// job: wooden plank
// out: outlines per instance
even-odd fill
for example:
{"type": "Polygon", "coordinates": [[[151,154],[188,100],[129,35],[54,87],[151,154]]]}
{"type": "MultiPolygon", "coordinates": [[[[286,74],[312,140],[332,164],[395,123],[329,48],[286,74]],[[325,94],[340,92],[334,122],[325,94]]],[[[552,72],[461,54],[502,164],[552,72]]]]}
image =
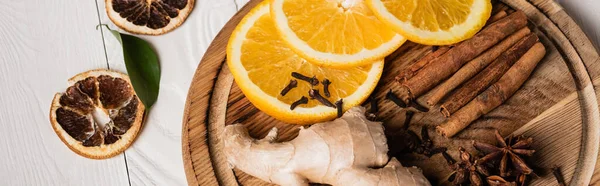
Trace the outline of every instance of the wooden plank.
{"type": "MultiPolygon", "coordinates": [[[[209,45],[214,38],[227,21],[237,12],[236,5],[243,6],[247,0],[225,1],[217,0],[196,1],[194,9],[186,21],[178,28],[169,33],[159,36],[139,36],[152,44],[159,56],[161,65],[161,85],[158,99],[153,107],[144,126],[137,140],[126,153],[128,166],[132,185],[184,185],[186,181],[183,165],[181,143],[181,121],[186,95],[196,68],[209,45]]],[[[105,41],[110,68],[125,72],[121,46],[115,38],[108,32],[104,32],[105,41]]],[[[98,0],[98,6],[100,10],[100,22],[107,24],[114,29],[118,29],[105,14],[105,4],[103,0],[98,0]]]]}
{"type": "Polygon", "coordinates": [[[67,79],[80,72],[97,68],[107,68],[100,32],[94,29],[99,22],[94,1],[0,1],[0,10],[4,15],[0,22],[0,96],[0,104],[0,122],[2,141],[0,145],[0,173],[2,177],[0,185],[129,185],[123,155],[105,160],[92,160],[79,156],[67,148],[55,134],[48,119],[49,109],[53,96],[57,92],[66,90],[67,79]]]}

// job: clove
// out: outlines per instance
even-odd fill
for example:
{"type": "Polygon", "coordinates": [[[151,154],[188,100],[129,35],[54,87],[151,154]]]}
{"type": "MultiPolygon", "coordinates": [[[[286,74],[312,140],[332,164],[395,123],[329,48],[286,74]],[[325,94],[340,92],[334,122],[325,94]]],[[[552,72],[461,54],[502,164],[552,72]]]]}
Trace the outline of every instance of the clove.
{"type": "Polygon", "coordinates": [[[416,148],[415,151],[416,153],[426,155],[424,156],[430,157],[436,154],[444,152],[448,149],[444,147],[434,147],[433,141],[430,138],[426,127],[422,127],[421,130],[421,146],[416,148]]]}
{"type": "Polygon", "coordinates": [[[374,114],[378,112],[378,104],[377,100],[375,96],[372,96],[370,99],[370,112],[374,114]]]}
{"type": "Polygon", "coordinates": [[[280,93],[281,96],[285,96],[290,90],[296,87],[297,87],[297,80],[290,80],[289,84],[283,89],[280,93]]]}
{"type": "Polygon", "coordinates": [[[296,72],[293,72],[291,73],[292,77],[293,77],[300,80],[305,81],[312,85],[313,86],[315,86],[319,84],[319,80],[315,77],[314,76],[311,78],[296,72]]]}
{"type": "Polygon", "coordinates": [[[337,109],[337,116],[338,118],[342,116],[343,114],[343,99],[341,99],[337,101],[336,100],[335,105],[337,109]]]}
{"type": "Polygon", "coordinates": [[[333,104],[328,100],[320,95],[318,90],[314,89],[310,89],[312,90],[309,90],[309,96],[314,99],[315,99],[321,103],[322,104],[329,107],[336,108],[334,104],[333,104]]]}
{"type": "Polygon", "coordinates": [[[393,102],[398,106],[402,108],[406,108],[407,107],[406,103],[405,103],[397,96],[391,91],[393,90],[391,90],[386,94],[386,98],[392,101],[393,102]]]}
{"type": "Polygon", "coordinates": [[[411,101],[410,100],[409,105],[412,107],[421,112],[429,112],[429,109],[426,107],[422,105],[421,105],[415,101],[411,101]]]}
{"type": "Polygon", "coordinates": [[[456,166],[456,160],[455,160],[445,151],[443,152],[441,152],[448,165],[452,166],[450,167],[456,166]]]}
{"type": "Polygon", "coordinates": [[[552,172],[557,181],[559,185],[560,186],[566,186],[566,183],[564,177],[563,177],[559,167],[554,167],[553,169],[552,167],[552,172]]]}
{"type": "Polygon", "coordinates": [[[322,83],[324,87],[324,94],[326,97],[330,97],[329,86],[331,83],[328,79],[324,79],[322,82],[322,83]]]}
{"type": "Polygon", "coordinates": [[[367,102],[370,104],[370,108],[368,112],[365,112],[365,115],[368,120],[373,121],[377,121],[377,117],[376,114],[378,111],[377,101],[375,97],[375,95],[371,94],[373,95],[370,95],[366,102],[367,102]]]}
{"type": "Polygon", "coordinates": [[[297,106],[303,104],[307,104],[308,102],[308,98],[307,98],[304,96],[303,95],[300,99],[291,104],[290,109],[290,110],[294,110],[297,106]]]}
{"type": "Polygon", "coordinates": [[[404,114],[406,114],[404,122],[404,126],[403,126],[405,130],[408,130],[409,127],[413,116],[414,116],[414,112],[409,110],[404,114]]]}
{"type": "Polygon", "coordinates": [[[432,46],[431,50],[432,48],[432,52],[434,52],[438,50],[439,48],[439,46],[435,45],[437,46],[432,46]]]}

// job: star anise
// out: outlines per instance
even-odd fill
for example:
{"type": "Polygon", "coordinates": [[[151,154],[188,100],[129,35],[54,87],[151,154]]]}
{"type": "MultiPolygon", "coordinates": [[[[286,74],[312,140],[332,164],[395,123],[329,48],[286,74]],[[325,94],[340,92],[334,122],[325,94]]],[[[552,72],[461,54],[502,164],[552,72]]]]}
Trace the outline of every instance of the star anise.
{"type": "Polygon", "coordinates": [[[482,178],[482,176],[489,176],[489,173],[486,168],[481,166],[476,159],[471,156],[471,154],[467,152],[464,148],[460,147],[459,149],[460,155],[460,162],[456,162],[451,156],[444,151],[442,153],[450,167],[454,172],[449,178],[448,181],[451,181],[455,185],[462,185],[468,183],[474,186],[479,186],[484,185],[482,178]]]}
{"type": "Polygon", "coordinates": [[[481,164],[487,164],[498,165],[499,175],[504,178],[515,176],[515,179],[520,186],[525,182],[525,176],[533,173],[533,171],[524,161],[521,156],[532,156],[536,150],[529,149],[533,142],[533,138],[526,138],[522,136],[515,137],[511,136],[505,139],[500,135],[498,131],[495,131],[495,135],[497,142],[497,146],[485,143],[475,141],[473,145],[475,148],[486,155],[478,161],[481,164]]]}
{"type": "Polygon", "coordinates": [[[516,186],[518,185],[514,182],[511,182],[507,181],[503,178],[499,176],[494,176],[496,175],[487,177],[487,181],[488,185],[493,186],[516,186]]]}

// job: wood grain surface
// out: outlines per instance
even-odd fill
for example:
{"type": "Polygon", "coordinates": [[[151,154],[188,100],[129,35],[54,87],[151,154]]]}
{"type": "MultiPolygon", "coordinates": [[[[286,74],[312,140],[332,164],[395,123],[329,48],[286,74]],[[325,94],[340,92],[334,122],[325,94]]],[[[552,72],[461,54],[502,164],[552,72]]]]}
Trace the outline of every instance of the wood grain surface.
{"type": "MultiPolygon", "coordinates": [[[[520,90],[503,105],[475,122],[453,139],[446,139],[436,134],[430,129],[445,120],[439,112],[420,113],[415,115],[409,129],[417,132],[422,126],[427,127],[436,145],[448,147],[451,155],[456,157],[459,145],[473,151],[470,143],[474,140],[493,142],[493,132],[496,128],[504,135],[508,135],[519,129],[518,133],[524,133],[541,139],[535,143],[540,149],[535,165],[541,169],[547,169],[558,165],[562,167],[568,177],[568,181],[574,178],[570,185],[588,185],[597,158],[598,140],[598,108],[596,96],[591,80],[599,78],[598,55],[589,41],[582,32],[557,4],[551,1],[541,0],[530,2],[511,0],[504,1],[526,12],[531,22],[531,27],[539,35],[548,52],[531,77],[520,90]],[[563,123],[545,122],[547,118],[557,118],[566,119],[563,123]],[[575,153],[581,151],[581,156],[575,153]]],[[[259,185],[265,183],[238,170],[230,171],[220,152],[221,146],[218,140],[219,132],[226,125],[240,122],[248,127],[251,135],[258,138],[264,137],[271,127],[278,127],[283,141],[294,138],[297,134],[297,127],[280,122],[259,111],[245,98],[239,89],[228,76],[226,66],[222,64],[225,57],[224,50],[229,35],[243,14],[248,11],[250,7],[245,7],[227,24],[211,45],[199,66],[189,92],[184,119],[183,139],[184,159],[189,185],[220,183],[226,185],[259,185]],[[223,113],[223,96],[229,93],[226,104],[227,110],[223,113]]],[[[392,103],[383,99],[386,92],[397,88],[393,73],[431,51],[431,47],[411,43],[407,43],[400,48],[400,62],[393,63],[387,62],[382,79],[374,94],[378,100],[380,106],[378,116],[390,131],[401,127],[406,109],[400,109],[392,103]]],[[[442,183],[450,172],[445,166],[445,161],[439,154],[429,158],[420,155],[408,154],[401,157],[403,164],[420,166],[433,182],[442,183]]],[[[533,185],[544,185],[550,183],[552,178],[550,174],[540,174],[541,178],[535,181],[533,185]]],[[[418,100],[422,104],[429,95],[425,95],[418,100]]],[[[251,1],[247,6],[254,6],[258,1],[251,1]]]]}
{"type": "Polygon", "coordinates": [[[106,64],[101,36],[94,28],[98,23],[97,15],[87,13],[96,13],[95,3],[91,1],[1,1],[0,11],[5,14],[0,20],[0,96],[2,107],[0,113],[1,138],[0,147],[0,185],[128,185],[128,179],[123,155],[101,161],[94,161],[75,154],[62,143],[53,130],[48,119],[50,104],[55,93],[65,91],[67,84],[67,79],[78,73],[95,68],[105,68],[106,64]]]}

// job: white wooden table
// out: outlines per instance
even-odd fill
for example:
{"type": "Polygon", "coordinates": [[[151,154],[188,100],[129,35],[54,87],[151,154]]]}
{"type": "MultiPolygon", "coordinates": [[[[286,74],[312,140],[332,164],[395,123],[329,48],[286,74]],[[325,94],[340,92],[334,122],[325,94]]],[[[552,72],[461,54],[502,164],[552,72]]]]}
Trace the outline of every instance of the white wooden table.
{"type": "MultiPolygon", "coordinates": [[[[170,33],[160,36],[142,36],[155,47],[160,59],[162,73],[159,97],[152,109],[137,141],[123,154],[107,160],[92,160],[81,157],[72,152],[63,144],[52,130],[48,117],[49,107],[54,94],[65,89],[67,79],[77,73],[96,68],[108,68],[125,72],[120,44],[106,31],[96,30],[96,24],[105,23],[116,29],[105,14],[104,0],[1,0],[0,6],[0,106],[0,185],[186,185],[181,152],[181,120],[188,88],[197,65],[212,40],[226,22],[248,0],[197,0],[193,12],[182,26],[170,33]]],[[[578,22],[596,46],[600,45],[600,2],[596,0],[558,0],[578,22]]]]}

